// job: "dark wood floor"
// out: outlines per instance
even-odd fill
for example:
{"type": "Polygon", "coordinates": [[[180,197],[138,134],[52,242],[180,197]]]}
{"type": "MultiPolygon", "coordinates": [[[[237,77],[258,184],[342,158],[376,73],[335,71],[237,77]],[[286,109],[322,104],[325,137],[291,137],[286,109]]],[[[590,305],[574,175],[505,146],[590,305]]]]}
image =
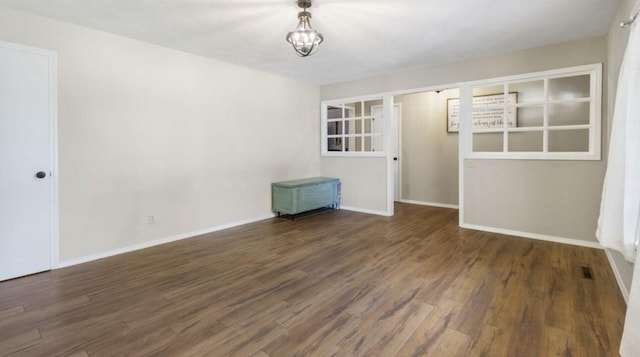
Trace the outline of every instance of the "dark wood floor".
{"type": "Polygon", "coordinates": [[[228,356],[556,356],[617,356],[625,306],[603,251],[462,229],[457,226],[457,210],[398,204],[395,217],[388,218],[345,211],[327,212],[293,221],[273,219],[81,265],[0,283],[0,355],[28,356],[228,356]],[[595,279],[583,279],[582,266],[591,267],[595,279]]]}

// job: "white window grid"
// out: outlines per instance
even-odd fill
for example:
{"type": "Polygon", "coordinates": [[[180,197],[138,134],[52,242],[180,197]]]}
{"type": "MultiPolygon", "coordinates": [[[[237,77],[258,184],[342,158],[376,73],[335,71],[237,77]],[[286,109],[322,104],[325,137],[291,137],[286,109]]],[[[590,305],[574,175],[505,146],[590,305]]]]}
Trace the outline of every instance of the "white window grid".
{"type": "Polygon", "coordinates": [[[372,112],[365,115],[367,102],[382,101],[384,97],[378,96],[373,97],[366,97],[350,98],[331,101],[324,101],[321,103],[322,113],[322,156],[366,156],[381,157],[385,156],[385,152],[382,138],[384,137],[384,124],[374,125],[375,118],[372,112]],[[361,139],[359,150],[353,150],[347,147],[347,139],[361,139]],[[341,139],[340,146],[340,150],[329,150],[328,145],[328,139],[341,139]],[[329,123],[339,123],[341,129],[335,134],[328,134],[327,128],[329,123]],[[336,108],[340,109],[340,118],[328,118],[328,114],[329,108],[336,108]],[[366,120],[370,121],[371,132],[365,132],[364,128],[366,120]],[[361,130],[357,133],[352,132],[359,120],[361,130]],[[372,151],[365,150],[367,141],[371,142],[372,151]],[[360,105],[359,115],[355,115],[356,111],[353,104],[360,105]],[[373,142],[380,143],[383,147],[374,147],[373,142]]]}
{"type": "Polygon", "coordinates": [[[524,159],[592,160],[600,160],[600,143],[602,67],[601,63],[592,65],[581,66],[489,80],[478,81],[470,83],[469,97],[473,94],[473,89],[477,88],[501,85],[504,93],[506,99],[511,85],[539,80],[543,81],[543,99],[536,102],[509,103],[507,99],[502,105],[472,106],[471,96],[467,101],[466,110],[472,112],[479,109],[484,110],[496,109],[503,110],[504,116],[510,110],[516,110],[520,108],[542,108],[543,114],[542,126],[508,127],[508,120],[503,120],[503,127],[482,129],[474,128],[470,124],[466,127],[471,130],[472,135],[468,135],[467,152],[467,158],[524,159]],[[588,97],[561,99],[549,99],[549,80],[578,76],[589,75],[590,87],[588,97]],[[589,150],[582,152],[555,152],[549,151],[549,133],[555,131],[567,131],[570,130],[589,130],[589,150]],[[549,121],[549,107],[554,104],[589,103],[589,124],[551,125],[549,121]],[[509,133],[518,133],[521,132],[542,132],[543,140],[541,151],[509,151],[509,133]],[[483,133],[503,133],[502,151],[495,152],[481,151],[473,151],[473,135],[483,133]]]}

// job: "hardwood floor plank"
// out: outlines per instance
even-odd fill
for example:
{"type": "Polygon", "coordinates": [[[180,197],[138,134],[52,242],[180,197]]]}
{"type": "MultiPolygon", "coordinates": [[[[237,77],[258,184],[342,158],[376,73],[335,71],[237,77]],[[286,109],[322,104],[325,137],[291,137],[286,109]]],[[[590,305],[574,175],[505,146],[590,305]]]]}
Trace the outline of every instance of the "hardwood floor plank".
{"type": "Polygon", "coordinates": [[[426,317],[399,351],[397,356],[417,356],[432,355],[438,348],[440,340],[449,327],[452,317],[456,313],[452,303],[450,306],[439,306],[433,309],[426,317]]]}
{"type": "Polygon", "coordinates": [[[0,356],[6,356],[16,352],[22,349],[27,348],[33,345],[41,342],[41,335],[37,329],[33,329],[28,331],[0,341],[0,356]]]}
{"type": "MultiPolygon", "coordinates": [[[[202,341],[207,340],[221,333],[228,328],[228,327],[216,321],[215,318],[201,318],[191,325],[187,326],[182,325],[180,330],[174,326],[171,327],[171,330],[178,335],[178,338],[173,339],[170,344],[157,351],[156,356],[185,356],[188,350],[202,341]]],[[[183,321],[179,321],[181,324],[183,321]]]]}
{"type": "Polygon", "coordinates": [[[0,290],[0,310],[6,310],[18,306],[22,306],[26,309],[40,301],[46,298],[46,292],[49,291],[51,284],[51,272],[44,272],[24,277],[1,282],[2,286],[0,290]]]}
{"type": "Polygon", "coordinates": [[[7,338],[26,332],[34,328],[45,329],[49,326],[60,326],[69,322],[60,317],[68,318],[73,315],[73,311],[89,303],[90,299],[87,296],[83,295],[74,298],[51,302],[48,306],[37,309],[29,310],[21,314],[10,316],[6,318],[0,319],[0,339],[7,338]]]}
{"type": "Polygon", "coordinates": [[[83,324],[80,326],[69,327],[59,332],[52,333],[47,337],[43,337],[40,343],[25,347],[16,353],[17,356],[60,357],[86,352],[87,347],[98,343],[120,329],[126,328],[123,323],[105,320],[97,321],[94,320],[83,324]]]}
{"type": "Polygon", "coordinates": [[[338,315],[344,311],[355,301],[365,294],[370,288],[371,284],[366,281],[359,281],[351,279],[337,284],[328,286],[323,292],[310,299],[292,305],[288,312],[283,314],[274,321],[289,329],[297,329],[311,334],[311,330],[307,329],[308,325],[318,328],[320,323],[327,323],[327,320],[338,315]]]}
{"type": "Polygon", "coordinates": [[[479,356],[483,357],[502,356],[508,356],[510,333],[499,328],[489,325],[482,325],[479,330],[478,337],[471,342],[465,354],[467,356],[479,356]]]}
{"type": "Polygon", "coordinates": [[[429,355],[436,356],[458,356],[462,357],[467,356],[466,352],[471,342],[472,338],[465,334],[453,329],[445,329],[438,341],[436,345],[429,350],[429,355]]]}
{"type": "Polygon", "coordinates": [[[360,320],[347,313],[342,313],[333,321],[300,343],[291,343],[291,341],[287,341],[283,344],[284,350],[277,350],[272,353],[273,356],[284,355],[302,356],[317,355],[330,355],[332,350],[334,354],[340,351],[336,344],[354,329],[361,325],[360,320]],[[289,350],[294,352],[290,354],[289,350]]]}
{"type": "Polygon", "coordinates": [[[547,327],[544,331],[544,339],[542,345],[544,349],[541,351],[542,355],[549,356],[575,356],[576,345],[575,336],[564,331],[553,327],[547,327]]]}
{"type": "Polygon", "coordinates": [[[541,356],[544,347],[541,342],[544,341],[545,319],[545,311],[544,307],[541,303],[542,298],[542,294],[533,289],[529,289],[529,293],[522,301],[523,307],[521,311],[520,322],[518,328],[511,333],[511,338],[509,342],[510,349],[508,354],[515,356],[541,356]]]}
{"type": "Polygon", "coordinates": [[[475,337],[479,331],[478,326],[482,326],[485,320],[487,313],[494,299],[495,294],[499,293],[500,281],[495,277],[487,274],[484,278],[474,279],[476,283],[471,285],[475,285],[473,290],[469,294],[472,298],[460,302],[460,313],[453,316],[451,323],[451,328],[470,336],[475,337]]]}
{"type": "Polygon", "coordinates": [[[149,356],[156,355],[170,346],[179,337],[170,329],[162,326],[158,326],[154,329],[131,329],[127,327],[117,330],[106,336],[85,347],[85,351],[90,355],[115,355],[124,356],[130,354],[133,350],[137,356],[149,356]]]}
{"type": "Polygon", "coordinates": [[[354,355],[348,352],[343,350],[337,346],[332,346],[332,347],[326,350],[322,351],[318,354],[314,354],[315,356],[322,357],[354,357],[354,355]]]}
{"type": "Polygon", "coordinates": [[[287,330],[275,323],[263,322],[259,324],[253,324],[242,329],[228,328],[221,333],[210,338],[202,341],[186,351],[183,355],[192,356],[218,355],[223,356],[244,356],[249,355],[263,349],[264,347],[277,338],[286,334],[287,330]]]}
{"type": "Polygon", "coordinates": [[[570,289],[571,285],[571,280],[577,278],[570,273],[556,268],[551,268],[551,272],[550,280],[547,284],[545,295],[543,301],[545,308],[545,325],[563,330],[568,333],[573,334],[575,326],[573,319],[576,309],[574,305],[574,293],[570,289]]]}
{"type": "Polygon", "coordinates": [[[269,355],[262,351],[258,351],[250,356],[248,357],[270,357],[269,355]]]}
{"type": "Polygon", "coordinates": [[[293,329],[289,329],[287,334],[281,336],[264,347],[263,351],[268,354],[274,356],[297,356],[316,355],[321,353],[326,350],[334,348],[337,341],[341,339],[344,335],[360,324],[359,320],[347,313],[342,313],[328,324],[319,328],[311,335],[306,334],[293,329]]]}
{"type": "Polygon", "coordinates": [[[86,351],[82,350],[79,350],[72,353],[65,357],[89,357],[89,355],[86,351]]]}
{"type": "Polygon", "coordinates": [[[0,310],[0,320],[7,319],[25,312],[24,308],[21,304],[12,308],[8,308],[3,310],[0,310]]]}
{"type": "Polygon", "coordinates": [[[46,273],[0,282],[0,356],[125,356],[132,355],[179,356],[207,355],[224,356],[483,356],[616,356],[624,323],[625,305],[603,250],[551,243],[459,228],[456,210],[396,203],[396,216],[386,217],[347,211],[330,211],[290,221],[275,218],[46,273]],[[594,280],[582,278],[582,266],[591,267],[594,280]]]}
{"type": "Polygon", "coordinates": [[[378,322],[382,328],[376,328],[374,324],[369,332],[368,330],[366,334],[370,337],[367,345],[361,344],[359,347],[363,352],[357,355],[374,356],[395,356],[413,334],[417,328],[424,320],[429,313],[433,310],[433,306],[422,303],[418,304],[412,303],[396,312],[393,317],[387,317],[386,311],[383,316],[378,318],[378,322]]]}

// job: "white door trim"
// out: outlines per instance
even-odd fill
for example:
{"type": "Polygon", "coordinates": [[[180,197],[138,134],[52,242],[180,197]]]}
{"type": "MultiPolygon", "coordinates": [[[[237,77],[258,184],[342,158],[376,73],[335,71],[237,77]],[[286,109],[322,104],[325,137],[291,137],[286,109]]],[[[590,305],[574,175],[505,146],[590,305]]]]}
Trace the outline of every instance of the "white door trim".
{"type": "Polygon", "coordinates": [[[459,226],[461,227],[465,225],[465,179],[466,166],[465,155],[467,148],[468,138],[471,134],[472,126],[472,116],[471,103],[467,103],[467,99],[471,97],[471,89],[468,83],[461,83],[458,88],[459,88],[460,108],[461,119],[459,131],[459,141],[458,145],[459,151],[458,161],[459,181],[459,197],[458,201],[459,209],[459,226]]]}
{"type": "Polygon", "coordinates": [[[394,182],[393,153],[391,149],[392,143],[392,139],[390,134],[392,131],[391,126],[393,115],[393,108],[394,104],[392,95],[386,94],[383,98],[383,105],[384,129],[385,145],[384,143],[386,154],[386,170],[387,168],[386,176],[387,190],[386,194],[387,212],[388,216],[394,216],[394,182]]]}
{"type": "Polygon", "coordinates": [[[58,187],[59,183],[58,176],[58,146],[57,141],[58,137],[57,132],[58,125],[57,110],[57,53],[53,51],[2,41],[0,41],[0,47],[7,49],[34,54],[46,57],[48,61],[49,77],[49,120],[51,140],[50,139],[51,146],[50,150],[51,156],[50,189],[51,194],[50,211],[50,225],[51,252],[50,263],[51,269],[57,268],[59,263],[59,192],[58,187]]]}

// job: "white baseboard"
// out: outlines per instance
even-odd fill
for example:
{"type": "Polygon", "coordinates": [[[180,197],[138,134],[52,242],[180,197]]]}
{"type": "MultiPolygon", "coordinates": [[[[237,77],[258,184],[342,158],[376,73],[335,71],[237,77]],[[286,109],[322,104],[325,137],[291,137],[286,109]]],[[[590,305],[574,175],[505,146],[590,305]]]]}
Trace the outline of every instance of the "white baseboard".
{"type": "Polygon", "coordinates": [[[96,260],[130,252],[151,247],[197,236],[222,230],[246,224],[255,222],[274,217],[273,213],[260,216],[216,226],[199,230],[167,237],[110,250],[77,258],[75,258],[59,262],[54,269],[63,268],[96,260]]]}
{"type": "Polygon", "coordinates": [[[404,203],[420,205],[437,207],[455,209],[459,209],[459,205],[444,204],[440,203],[428,202],[412,200],[407,200],[403,199],[398,202],[404,203]]]}
{"type": "Polygon", "coordinates": [[[612,255],[610,254],[609,250],[605,249],[605,253],[607,257],[615,277],[620,290],[626,303],[628,304],[629,294],[629,292],[626,287],[623,281],[620,273],[612,255]]]}
{"type": "Polygon", "coordinates": [[[365,209],[347,206],[341,206],[340,209],[357,212],[370,214],[386,216],[391,216],[388,212],[375,210],[365,209]]]}
{"type": "Polygon", "coordinates": [[[460,226],[463,228],[471,229],[501,234],[534,239],[552,242],[600,249],[604,249],[599,243],[580,240],[576,239],[552,236],[534,233],[511,230],[491,227],[469,224],[461,224],[460,226]]]}

